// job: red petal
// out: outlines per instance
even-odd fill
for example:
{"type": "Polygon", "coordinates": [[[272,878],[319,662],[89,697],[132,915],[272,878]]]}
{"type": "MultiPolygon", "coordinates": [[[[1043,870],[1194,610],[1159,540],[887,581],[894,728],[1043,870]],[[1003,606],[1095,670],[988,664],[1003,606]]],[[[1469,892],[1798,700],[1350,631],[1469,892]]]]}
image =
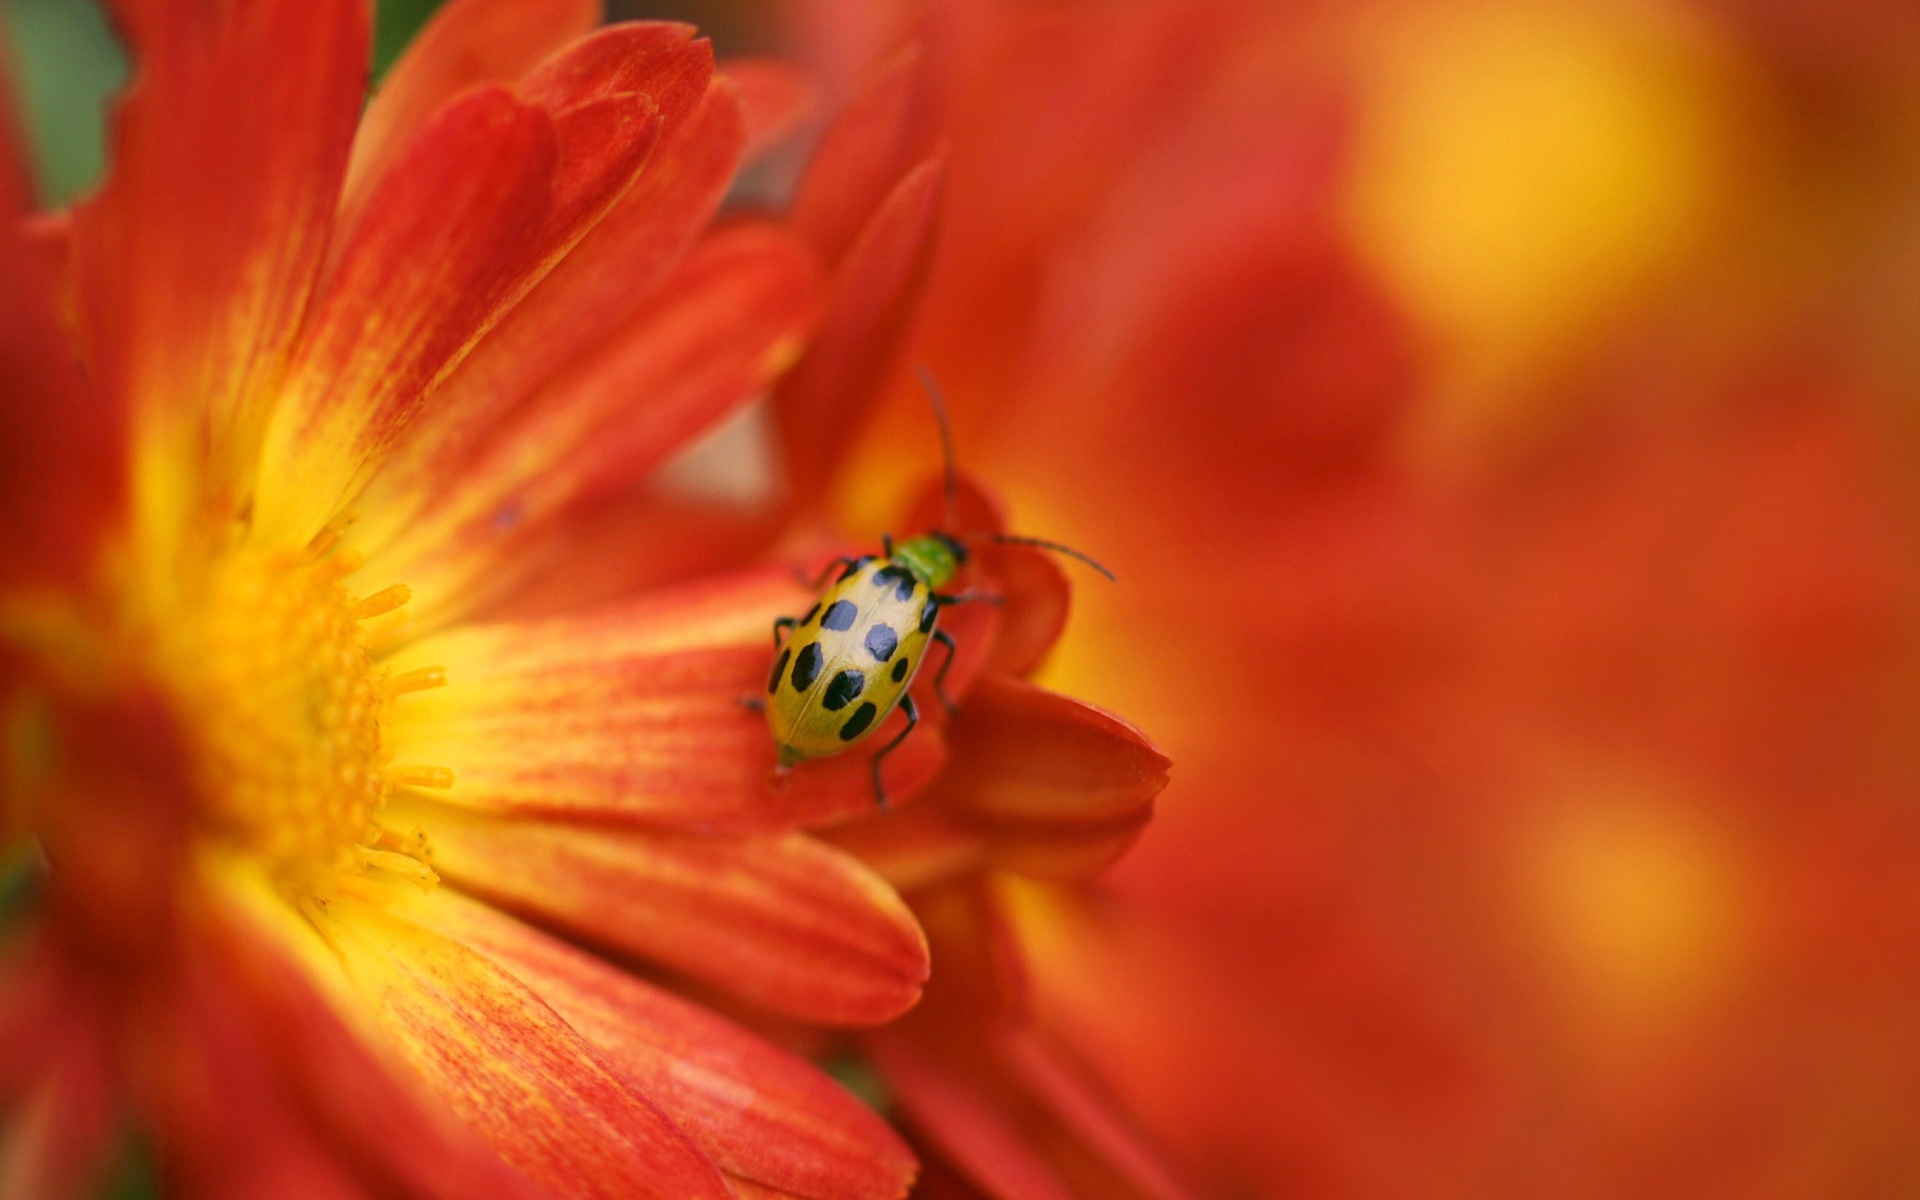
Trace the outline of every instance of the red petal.
{"type": "MultiPolygon", "coordinates": [[[[731,178],[742,138],[738,108],[729,90],[713,89],[678,134],[661,145],[636,183],[568,256],[520,302],[436,391],[432,418],[413,429],[370,489],[356,542],[375,553],[462,464],[478,438],[562,369],[636,321],[644,321],[649,302],[659,302],[663,281],[715,212],[731,178]]],[[[685,54],[705,53],[703,42],[687,46],[685,54]]]]}
{"type": "Polygon", "coordinates": [[[723,1171],[804,1196],[854,1200],[884,1200],[903,1195],[915,1172],[914,1157],[886,1123],[816,1067],[709,1012],[444,887],[407,911],[413,918],[480,951],[524,981],[590,1042],[606,1061],[665,1111],[723,1171]]]}
{"type": "Polygon", "coordinates": [[[845,431],[861,426],[896,360],[929,271],[944,188],[945,169],[939,160],[930,158],[904,176],[861,231],[841,263],[828,310],[807,354],[776,391],[776,405],[794,497],[802,501],[817,494],[831,480],[851,442],[845,431]]]}
{"type": "MultiPolygon", "coordinates": [[[[688,585],[591,617],[464,627],[411,644],[388,661],[394,671],[436,666],[445,669],[448,686],[402,697],[388,727],[411,761],[450,767],[456,779],[447,801],[481,809],[622,818],[705,833],[783,829],[867,814],[874,803],[869,764],[889,734],[890,725],[845,754],[800,765],[784,778],[774,776],[774,747],[763,716],[741,702],[762,693],[773,656],[770,631],[776,615],[803,612],[812,597],[784,568],[768,567],[688,585]]],[[[888,793],[902,799],[927,782],[942,760],[942,742],[931,722],[924,725],[885,761],[888,793]]]]}
{"type": "MultiPolygon", "coordinates": [[[[368,11],[364,0],[266,0],[242,6],[129,6],[139,73],[112,115],[110,173],[99,194],[75,209],[73,253],[76,319],[88,376],[103,394],[127,399],[147,414],[142,427],[155,454],[174,456],[193,474],[208,453],[216,486],[244,487],[241,471],[306,308],[325,248],[366,77],[368,11]]],[[[159,519],[178,521],[200,482],[190,477],[168,497],[159,519]]]]}
{"type": "Polygon", "coordinates": [[[717,1171],[663,1114],[622,1082],[574,1031],[523,984],[472,950],[344,895],[331,903],[329,931],[354,981],[372,1001],[375,1014],[408,1059],[476,1132],[522,1172],[562,1197],[657,1197],[661,1200],[724,1199],[729,1195],[717,1171]]]}
{"type": "Polygon", "coordinates": [[[969,699],[949,726],[955,756],[928,799],[989,822],[1052,823],[1104,822],[1144,811],[1166,784],[1171,761],[1130,724],[1098,708],[1003,675],[988,673],[979,678],[969,699]]]}
{"type": "Polygon", "coordinates": [[[1080,1200],[1035,1147],[1029,1145],[1008,1113],[1002,1112],[994,1092],[977,1083],[954,1077],[920,1054],[910,1041],[898,1035],[878,1035],[867,1046],[900,1101],[911,1124],[994,1200],[1080,1200]]]}
{"type": "Polygon", "coordinates": [[[547,216],[558,149],[552,121],[543,110],[518,103],[506,90],[489,87],[445,109],[414,139],[401,163],[383,179],[314,313],[266,441],[256,504],[256,526],[270,538],[301,545],[326,523],[359,480],[366,465],[413,412],[426,386],[476,339],[523,274],[547,216]]]}
{"type": "Polygon", "coordinates": [[[907,893],[977,874],[991,863],[989,838],[951,815],[919,803],[878,818],[837,827],[820,835],[827,841],[858,858],[898,890],[907,893]]]}
{"type": "Polygon", "coordinates": [[[738,58],[725,61],[719,67],[720,74],[733,88],[739,99],[745,119],[746,141],[743,157],[751,160],[794,134],[807,119],[817,102],[816,93],[805,73],[781,60],[766,58],[738,58]]]}
{"type": "Polygon", "coordinates": [[[840,262],[914,165],[927,157],[933,145],[935,115],[932,109],[923,50],[913,46],[881,66],[857,96],[840,113],[814,153],[794,200],[793,220],[825,262],[840,262]]]}
{"type": "Polygon", "coordinates": [[[1044,550],[1016,545],[1003,545],[981,548],[982,571],[1004,598],[997,635],[986,665],[990,670],[1011,676],[1024,676],[1038,667],[1064,630],[1071,610],[1072,589],[1068,577],[1059,563],[1044,550]]]}
{"type": "Polygon", "coordinates": [[[402,539],[369,564],[364,578],[405,580],[412,588],[415,621],[441,621],[509,591],[542,562],[523,548],[549,536],[546,524],[646,473],[747,398],[763,390],[810,310],[815,285],[811,261],[783,230],[744,224],[708,240],[660,288],[645,316],[553,379],[461,461],[447,461],[449,476],[421,478],[427,507],[408,524],[402,539]]]}
{"type": "Polygon", "coordinates": [[[927,973],[926,944],[910,912],[889,887],[851,859],[801,834],[718,838],[482,816],[405,799],[395,804],[396,820],[420,822],[434,843],[436,868],[470,891],[599,943],[641,955],[735,992],[761,1006],[814,1022],[870,1025],[894,1017],[916,1002],[927,973]]]}
{"type": "Polygon", "coordinates": [[[439,8],[388,73],[361,119],[340,204],[341,225],[352,227],[374,185],[398,157],[405,144],[441,106],[473,86],[489,83],[514,84],[546,58],[600,23],[601,0],[453,0],[439,8]]]}
{"type": "Polygon", "coordinates": [[[116,398],[85,388],[52,307],[55,280],[21,224],[28,207],[25,170],[10,113],[0,103],[0,397],[0,526],[0,588],[50,582],[80,583],[91,564],[102,526],[117,512],[123,489],[124,407],[116,398]]]}

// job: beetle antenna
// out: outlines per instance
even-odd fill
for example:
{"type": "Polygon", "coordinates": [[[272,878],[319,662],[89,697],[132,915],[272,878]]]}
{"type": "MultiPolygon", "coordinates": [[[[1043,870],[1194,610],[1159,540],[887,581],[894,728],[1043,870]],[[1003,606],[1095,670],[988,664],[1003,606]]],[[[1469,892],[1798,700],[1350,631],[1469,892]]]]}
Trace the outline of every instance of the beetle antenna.
{"type": "Polygon", "coordinates": [[[1039,538],[1019,535],[996,534],[991,536],[990,540],[997,543],[1007,543],[1031,546],[1056,552],[1072,557],[1088,565],[1112,582],[1118,582],[1113,573],[1093,558],[1066,545],[1039,538]]]}
{"type": "Polygon", "coordinates": [[[956,455],[947,407],[942,392],[928,367],[922,365],[916,368],[918,376],[930,399],[940,434],[943,459],[943,491],[945,528],[951,530],[957,528],[957,498],[956,455]]]}

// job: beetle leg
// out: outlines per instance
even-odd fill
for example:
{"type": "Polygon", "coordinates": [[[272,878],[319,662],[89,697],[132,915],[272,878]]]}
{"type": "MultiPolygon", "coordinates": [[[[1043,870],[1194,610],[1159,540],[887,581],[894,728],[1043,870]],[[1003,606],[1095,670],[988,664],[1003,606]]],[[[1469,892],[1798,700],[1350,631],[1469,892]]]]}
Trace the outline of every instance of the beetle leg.
{"type": "Polygon", "coordinates": [[[899,707],[907,717],[906,728],[875,755],[872,761],[872,778],[877,804],[884,813],[887,809],[887,800],[881,777],[881,761],[904,741],[917,726],[919,718],[917,707],[910,695],[902,695],[899,707]]]}
{"type": "Polygon", "coordinates": [[[948,594],[934,593],[932,597],[934,601],[944,607],[968,603],[984,603],[997,606],[1005,603],[1005,596],[980,589],[970,588],[956,594],[948,594]]]}
{"type": "Polygon", "coordinates": [[[936,629],[931,636],[933,640],[945,646],[948,652],[946,657],[936,674],[933,686],[937,697],[948,714],[952,715],[957,707],[954,701],[947,695],[944,686],[946,676],[953,663],[957,650],[955,642],[947,631],[936,629]]]}
{"type": "Polygon", "coordinates": [[[826,565],[815,579],[809,581],[799,567],[795,567],[795,576],[811,590],[816,592],[823,588],[836,570],[845,570],[854,565],[856,560],[848,556],[840,555],[826,565]]]}
{"type": "Polygon", "coordinates": [[[765,698],[755,695],[747,695],[739,697],[739,703],[742,708],[757,712],[764,712],[766,704],[765,698]]]}
{"type": "Polygon", "coordinates": [[[790,632],[798,623],[798,619],[784,616],[776,619],[773,624],[773,643],[776,648],[780,647],[782,643],[781,634],[783,630],[790,632]]]}
{"type": "Polygon", "coordinates": [[[882,534],[883,553],[885,557],[891,559],[894,553],[893,546],[893,541],[890,534],[882,534]]]}

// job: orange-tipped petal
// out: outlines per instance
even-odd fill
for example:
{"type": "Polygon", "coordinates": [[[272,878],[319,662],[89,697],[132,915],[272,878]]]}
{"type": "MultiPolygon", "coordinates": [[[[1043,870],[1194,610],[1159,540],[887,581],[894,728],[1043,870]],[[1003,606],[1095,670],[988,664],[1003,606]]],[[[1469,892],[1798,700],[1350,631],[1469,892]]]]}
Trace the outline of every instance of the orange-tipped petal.
{"type": "Polygon", "coordinates": [[[905,174],[863,228],[840,264],[828,310],[805,356],[776,391],[776,407],[794,497],[802,502],[816,495],[832,477],[850,444],[844,431],[860,427],[896,361],[928,275],[945,186],[945,168],[939,159],[929,159],[905,174]]]}
{"type": "Polygon", "coordinates": [[[623,1082],[585,1041],[524,984],[476,952],[370,905],[342,895],[329,907],[328,931],[352,978],[404,1055],[464,1121],[510,1163],[559,1197],[655,1197],[659,1200],[726,1200],[728,1193],[716,1169],[659,1110],[623,1082]]]}
{"type": "Polygon", "coordinates": [[[125,12],[139,71],[111,115],[111,170],[99,193],[75,209],[72,254],[78,341],[89,379],[104,395],[125,398],[141,416],[137,515],[175,533],[206,474],[223,489],[245,487],[240,475],[305,311],[329,237],[337,194],[364,92],[368,51],[368,7],[363,0],[268,0],[216,11],[205,5],[128,5],[125,12]]]}
{"type": "Polygon", "coordinates": [[[412,589],[415,622],[437,621],[476,608],[545,564],[522,550],[549,536],[546,524],[646,473],[765,385],[810,312],[815,282],[812,261],[783,230],[746,223],[711,237],[669,277],[645,316],[556,377],[456,465],[449,476],[424,478],[425,507],[410,523],[402,539],[368,564],[363,578],[406,580],[412,589]]]}
{"type": "Polygon", "coordinates": [[[915,1173],[915,1158],[884,1121],[816,1067],[713,1014],[448,888],[407,906],[408,917],[475,948],[528,984],[595,1047],[606,1061],[658,1105],[723,1171],[802,1196],[831,1200],[891,1200],[904,1194],[915,1173]]]}
{"type": "Polygon", "coordinates": [[[934,122],[924,50],[916,46],[905,49],[883,64],[834,121],[811,158],[793,203],[793,222],[827,263],[840,262],[913,165],[927,157],[933,145],[934,122]]]}
{"type": "Polygon", "coordinates": [[[550,55],[595,27],[601,19],[601,0],[455,0],[440,7],[398,58],[367,107],[357,132],[340,205],[341,224],[352,227],[375,181],[393,164],[405,144],[441,106],[471,87],[487,83],[514,84],[550,55]]]}
{"type": "Polygon", "coordinates": [[[723,987],[767,1009],[818,1022],[851,1025],[878,1023],[897,1015],[916,1002],[927,975],[926,943],[910,911],[887,885],[851,858],[801,834],[723,838],[484,816],[416,800],[399,800],[393,807],[397,820],[419,822],[433,841],[436,869],[469,891],[598,943],[635,953],[723,987]]]}
{"type": "MultiPolygon", "coordinates": [[[[662,143],[635,184],[566,258],[513,309],[435,393],[432,418],[413,427],[368,489],[355,542],[370,554],[378,552],[465,461],[479,438],[565,367],[637,322],[661,299],[663,282],[711,219],[732,177],[742,138],[738,106],[729,87],[712,88],[679,132],[662,143]]],[[[705,54],[705,43],[691,43],[682,54],[705,54]]]]}
{"type": "Polygon", "coordinates": [[[1104,822],[1145,811],[1167,782],[1171,761],[1134,727],[1106,711],[1002,674],[986,673],[976,682],[972,694],[950,725],[949,736],[955,748],[954,761],[935,786],[940,804],[987,821],[1050,823],[1104,822]]]}
{"type": "Polygon", "coordinates": [[[735,89],[745,118],[746,140],[742,157],[751,160],[796,132],[807,119],[817,102],[816,92],[806,74],[788,63],[770,58],[737,58],[719,64],[718,73],[735,89]]]}
{"type": "MultiPolygon", "coordinates": [[[[399,698],[390,729],[412,756],[452,769],[455,782],[441,797],[450,803],[481,809],[620,819],[701,832],[737,833],[826,823],[872,812],[871,761],[896,726],[886,726],[845,754],[800,765],[776,778],[774,745],[763,716],[741,702],[763,693],[773,656],[770,633],[775,616],[802,613],[813,598],[785,567],[767,567],[686,585],[604,613],[536,622],[466,626],[411,643],[388,662],[395,672],[430,666],[444,667],[448,686],[399,698]]],[[[903,799],[925,784],[943,760],[943,743],[932,722],[925,722],[885,762],[888,793],[903,799]]]]}
{"type": "Polygon", "coordinates": [[[402,160],[383,178],[316,308],[267,437],[256,500],[256,528],[282,543],[303,544],[331,518],[371,460],[412,414],[425,387],[478,337],[529,263],[550,206],[558,150],[553,121],[542,109],[519,102],[502,88],[486,88],[443,110],[412,142],[402,160]]]}

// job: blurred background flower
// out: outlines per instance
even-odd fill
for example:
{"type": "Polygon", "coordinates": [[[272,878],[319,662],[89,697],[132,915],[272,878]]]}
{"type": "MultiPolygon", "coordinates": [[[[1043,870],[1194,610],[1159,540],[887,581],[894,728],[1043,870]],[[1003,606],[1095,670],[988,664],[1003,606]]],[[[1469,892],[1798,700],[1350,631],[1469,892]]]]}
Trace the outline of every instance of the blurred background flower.
{"type": "MultiPolygon", "coordinates": [[[[1213,1196],[1843,1196],[1903,1194],[1920,1185],[1920,507],[1920,14],[1894,0],[741,0],[644,6],[713,29],[723,52],[782,52],[813,67],[822,115],[914,60],[898,155],[944,148],[948,194],[918,326],[860,433],[829,440],[838,462],[782,460],[768,423],[734,429],[677,466],[676,487],[748,460],[828,499],[821,527],[873,539],[938,466],[911,360],[928,363],[950,394],[963,464],[1002,495],[1017,525],[1088,548],[1122,583],[1079,588],[1074,621],[1035,679],[1136,719],[1177,764],[1153,824],[1129,857],[1086,884],[1030,879],[1007,861],[922,917],[940,960],[987,910],[999,963],[953,977],[1020,981],[1009,1046],[1045,1044],[1049,1067],[989,1116],[1010,1138],[969,1154],[924,1102],[895,1109],[928,1152],[927,1195],[1108,1196],[1125,1187],[1213,1196]]],[[[46,31],[98,27],[78,0],[8,0],[52,189],[76,187],[98,134],[70,121],[112,83],[117,66],[46,31]]],[[[708,502],[722,528],[753,527],[753,489],[708,502]]],[[[774,159],[751,187],[782,196],[793,173],[774,159]]]]}

